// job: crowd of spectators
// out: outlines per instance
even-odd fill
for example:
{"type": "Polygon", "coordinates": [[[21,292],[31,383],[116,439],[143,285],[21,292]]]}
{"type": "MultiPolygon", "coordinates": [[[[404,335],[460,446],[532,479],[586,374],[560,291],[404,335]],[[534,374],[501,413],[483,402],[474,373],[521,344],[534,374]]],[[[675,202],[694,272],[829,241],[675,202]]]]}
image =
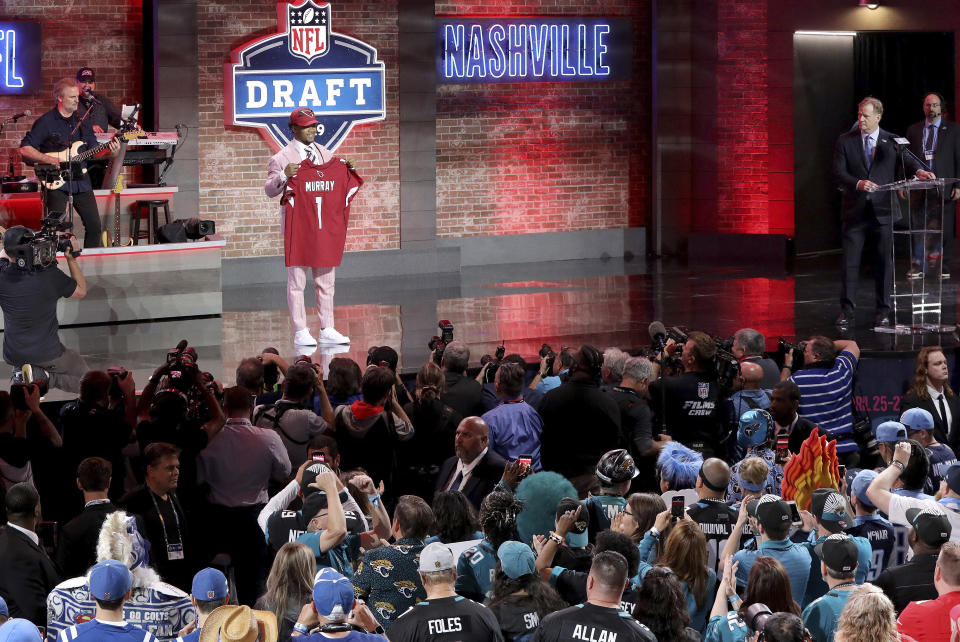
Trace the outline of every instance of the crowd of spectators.
{"type": "Polygon", "coordinates": [[[743,328],[726,349],[700,331],[635,357],[618,348],[568,347],[530,364],[519,354],[503,355],[471,373],[469,346],[455,340],[419,368],[409,388],[398,374],[398,354],[388,346],[372,347],[365,364],[334,358],[325,373],[307,357],[288,362],[273,350],[244,359],[236,368],[236,386],[224,388],[181,349],[154,371],[138,397],[133,375],[121,369],[85,373],[75,402],[42,405],[37,384],[0,394],[0,512],[0,640],[323,640],[696,641],[952,640],[960,607],[960,412],[941,349],[920,350],[902,416],[865,431],[852,413],[852,387],[860,352],[856,342],[813,337],[795,354],[765,357],[763,335],[743,328]],[[781,497],[785,466],[815,429],[834,441],[843,473],[838,488],[821,488],[800,508],[781,497]],[[726,354],[736,360],[735,376],[721,366],[726,354]]]}

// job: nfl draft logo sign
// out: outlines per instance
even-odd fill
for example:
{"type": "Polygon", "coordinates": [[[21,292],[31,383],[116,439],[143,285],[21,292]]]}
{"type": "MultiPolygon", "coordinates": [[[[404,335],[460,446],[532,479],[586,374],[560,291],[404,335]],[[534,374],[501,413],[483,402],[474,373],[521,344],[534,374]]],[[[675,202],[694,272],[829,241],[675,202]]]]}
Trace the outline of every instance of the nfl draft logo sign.
{"type": "Polygon", "coordinates": [[[311,108],[319,121],[316,142],[334,151],[356,124],[385,119],[385,98],[384,65],[377,58],[377,49],[354,38],[334,32],[331,28],[331,7],[329,3],[317,3],[312,0],[301,0],[293,3],[278,3],[277,8],[278,33],[251,41],[232,51],[231,62],[225,65],[225,121],[228,126],[255,127],[275,151],[285,146],[293,136],[288,123],[290,111],[298,107],[311,108]]]}

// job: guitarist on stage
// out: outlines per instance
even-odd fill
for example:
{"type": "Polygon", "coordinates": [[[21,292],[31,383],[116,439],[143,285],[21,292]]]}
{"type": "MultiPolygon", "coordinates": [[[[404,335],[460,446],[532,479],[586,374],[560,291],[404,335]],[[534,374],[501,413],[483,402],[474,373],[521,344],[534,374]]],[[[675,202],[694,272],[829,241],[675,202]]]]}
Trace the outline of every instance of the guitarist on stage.
{"type": "MultiPolygon", "coordinates": [[[[80,87],[74,78],[63,78],[54,85],[54,95],[57,102],[55,107],[38,118],[21,142],[20,152],[23,158],[30,162],[60,165],[60,159],[50,154],[67,149],[76,140],[84,143],[78,151],[98,146],[92,127],[92,122],[87,118],[74,133],[78,122],[84,114],[78,112],[80,87]]],[[[86,173],[74,175],[72,186],[74,208],[82,220],[85,229],[84,248],[100,247],[101,223],[90,180],[86,173]]],[[[46,205],[50,211],[65,212],[67,205],[69,183],[65,183],[61,188],[46,191],[46,205]]],[[[115,138],[109,145],[109,152],[114,155],[120,150],[120,144],[115,138]]]]}

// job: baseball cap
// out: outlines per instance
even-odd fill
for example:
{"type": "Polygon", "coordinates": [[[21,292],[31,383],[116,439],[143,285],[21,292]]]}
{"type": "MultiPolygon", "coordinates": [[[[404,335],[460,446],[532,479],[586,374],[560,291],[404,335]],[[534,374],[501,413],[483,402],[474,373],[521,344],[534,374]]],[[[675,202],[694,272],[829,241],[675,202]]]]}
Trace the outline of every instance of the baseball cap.
{"type": "Polygon", "coordinates": [[[925,409],[919,408],[912,408],[905,411],[900,418],[900,422],[906,427],[907,431],[934,430],[934,421],[931,413],[925,409]]]}
{"type": "Polygon", "coordinates": [[[828,536],[823,542],[815,546],[815,552],[829,569],[839,573],[849,573],[856,568],[858,561],[858,549],[856,544],[850,536],[842,533],[836,533],[828,536]]]}
{"type": "Polygon", "coordinates": [[[390,370],[396,371],[399,359],[397,352],[391,346],[374,346],[368,352],[367,361],[367,365],[380,365],[381,362],[386,362],[390,370]]]}
{"type": "Polygon", "coordinates": [[[760,409],[751,409],[743,413],[739,419],[738,434],[738,444],[745,447],[760,445],[767,441],[773,424],[772,418],[767,411],[760,409]]]}
{"type": "Polygon", "coordinates": [[[33,231],[26,227],[21,225],[16,225],[6,229],[3,236],[3,248],[8,249],[22,244],[31,238],[35,235],[33,231]]]}
{"type": "Polygon", "coordinates": [[[897,421],[885,421],[877,426],[876,433],[876,441],[879,443],[892,443],[907,440],[907,431],[905,426],[901,423],[897,421]]]}
{"type": "Polygon", "coordinates": [[[779,525],[785,522],[789,523],[791,520],[791,512],[789,506],[786,501],[776,495],[766,494],[756,500],[751,500],[747,505],[748,513],[754,515],[765,529],[768,529],[779,525]]]}
{"type": "Polygon", "coordinates": [[[130,589],[132,581],[132,576],[128,568],[123,563],[116,560],[109,559],[97,563],[91,570],[89,576],[89,592],[95,598],[102,601],[114,601],[123,598],[130,589]]]}
{"type": "Polygon", "coordinates": [[[5,622],[0,628],[0,642],[41,642],[43,639],[37,627],[31,621],[21,618],[13,618],[5,622]]]}
{"type": "Polygon", "coordinates": [[[315,116],[313,110],[305,107],[299,107],[291,112],[289,121],[291,125],[295,125],[305,127],[319,123],[315,116]]]}
{"type": "Polygon", "coordinates": [[[945,477],[948,488],[955,493],[960,494],[960,463],[955,463],[948,468],[945,477]]]}
{"type": "MultiPolygon", "coordinates": [[[[586,547],[588,543],[589,511],[585,508],[581,509],[578,517],[566,535],[565,540],[568,545],[572,547],[586,547]]],[[[567,497],[560,500],[556,509],[555,518],[559,519],[565,512],[573,510],[574,511],[581,506],[580,502],[575,499],[567,497]]]]}
{"type": "Polygon", "coordinates": [[[93,69],[89,67],[83,67],[78,70],[76,77],[77,81],[83,82],[85,78],[90,82],[95,82],[95,73],[93,69]]]}
{"type": "Polygon", "coordinates": [[[906,518],[916,532],[919,539],[930,546],[939,547],[950,539],[952,527],[945,513],[929,508],[910,508],[905,511],[906,518]]]}
{"type": "MultiPolygon", "coordinates": [[[[852,492],[860,502],[870,507],[875,507],[868,497],[866,491],[870,484],[879,475],[873,470],[861,470],[854,478],[850,486],[852,492]]],[[[960,481],[960,475],[957,480],[960,481]]]]}
{"type": "Polygon", "coordinates": [[[317,462],[307,467],[302,474],[301,483],[301,491],[304,497],[314,493],[323,492],[318,489],[310,486],[320,474],[327,472],[331,472],[331,469],[323,463],[317,462]]]}
{"type": "Polygon", "coordinates": [[[424,573],[441,571],[456,568],[456,560],[452,551],[447,545],[439,542],[432,542],[423,548],[420,555],[419,567],[419,571],[424,573]]]}
{"type": "Polygon", "coordinates": [[[536,571],[536,560],[533,552],[530,547],[521,542],[515,541],[506,541],[500,545],[497,551],[497,556],[500,561],[503,572],[511,579],[516,579],[522,576],[535,573],[536,571]]]}
{"type": "Polygon", "coordinates": [[[208,567],[196,573],[193,579],[191,593],[195,600],[202,601],[209,601],[220,600],[226,598],[228,591],[227,579],[222,572],[214,568],[208,567]]]}
{"type": "Polygon", "coordinates": [[[0,597],[0,615],[9,617],[9,610],[7,604],[1,595],[0,597]]]}
{"type": "Polygon", "coordinates": [[[811,512],[820,522],[823,527],[832,533],[838,533],[847,528],[851,521],[846,509],[845,501],[841,493],[834,489],[828,488],[821,488],[813,490],[811,501],[811,512]]]}
{"type": "Polygon", "coordinates": [[[354,603],[354,593],[353,586],[347,578],[332,568],[324,567],[315,574],[313,593],[313,601],[318,614],[327,619],[340,620],[345,619],[351,611],[354,603]]]}

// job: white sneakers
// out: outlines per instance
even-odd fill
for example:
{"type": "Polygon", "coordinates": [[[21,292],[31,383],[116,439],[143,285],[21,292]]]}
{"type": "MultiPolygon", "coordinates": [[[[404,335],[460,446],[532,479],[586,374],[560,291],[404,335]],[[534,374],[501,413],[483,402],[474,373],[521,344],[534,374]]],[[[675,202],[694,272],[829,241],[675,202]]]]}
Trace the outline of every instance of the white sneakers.
{"type": "Polygon", "coordinates": [[[332,327],[328,327],[321,330],[317,340],[312,336],[307,328],[302,329],[296,332],[294,339],[294,344],[298,346],[314,346],[319,344],[334,345],[341,345],[351,343],[349,337],[343,335],[332,327]]]}
{"type": "Polygon", "coordinates": [[[322,329],[318,336],[319,343],[324,344],[333,344],[337,345],[342,344],[349,344],[350,340],[348,336],[343,335],[331,326],[326,328],[322,329]]]}

